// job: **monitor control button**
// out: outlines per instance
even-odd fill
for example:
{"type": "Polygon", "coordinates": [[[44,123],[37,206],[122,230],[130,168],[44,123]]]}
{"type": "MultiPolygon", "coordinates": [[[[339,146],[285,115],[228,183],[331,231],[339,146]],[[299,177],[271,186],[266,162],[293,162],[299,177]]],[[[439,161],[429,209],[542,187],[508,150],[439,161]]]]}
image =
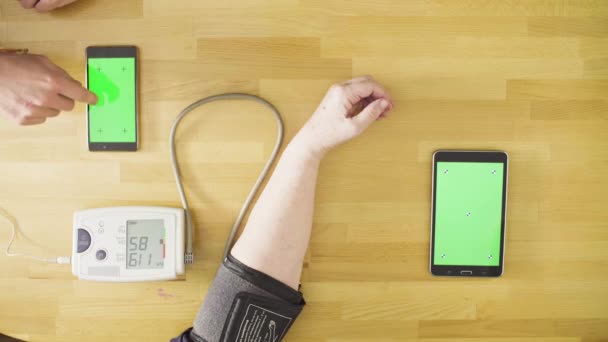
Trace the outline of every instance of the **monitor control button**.
{"type": "Polygon", "coordinates": [[[472,271],[468,270],[462,270],[460,273],[461,275],[466,276],[470,276],[472,275],[472,271]]]}
{"type": "Polygon", "coordinates": [[[90,246],[92,241],[90,233],[86,230],[82,228],[78,228],[77,233],[77,251],[78,253],[82,253],[87,250],[90,246]]]}
{"type": "Polygon", "coordinates": [[[96,259],[100,261],[102,261],[106,259],[107,257],[107,252],[105,250],[101,249],[96,251],[96,259]]]}

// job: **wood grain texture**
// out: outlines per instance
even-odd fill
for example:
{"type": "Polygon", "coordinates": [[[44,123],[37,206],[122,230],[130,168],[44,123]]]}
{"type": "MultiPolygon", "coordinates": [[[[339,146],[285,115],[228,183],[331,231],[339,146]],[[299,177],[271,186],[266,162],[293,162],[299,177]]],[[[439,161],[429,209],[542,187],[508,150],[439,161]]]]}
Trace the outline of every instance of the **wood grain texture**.
{"type": "MultiPolygon", "coordinates": [[[[115,205],[180,205],[169,165],[168,137],[172,119],[190,102],[208,95],[230,91],[260,94],[274,103],[285,116],[287,139],[292,137],[314,109],[330,84],[359,74],[374,74],[392,93],[397,105],[393,114],[358,139],[334,150],[323,162],[319,181],[312,241],[306,258],[302,286],[308,305],[286,340],[290,341],[525,342],[608,342],[608,55],[608,1],[598,0],[410,0],[233,0],[227,1],[85,0],[47,15],[26,11],[15,0],[0,0],[0,44],[47,55],[81,82],[84,78],[84,47],[95,44],[136,44],[141,51],[141,150],[136,153],[88,153],[83,105],[39,127],[18,127],[0,120],[0,206],[16,217],[23,231],[14,248],[42,255],[65,255],[71,250],[71,217],[74,210],[115,205]],[[428,273],[431,153],[438,148],[501,149],[511,154],[505,274],[499,279],[436,279],[428,273]]],[[[135,284],[106,284],[74,280],[68,267],[0,257],[0,332],[33,341],[166,341],[189,326],[214,276],[231,222],[274,144],[275,125],[264,108],[251,103],[215,103],[187,117],[178,136],[179,152],[196,226],[196,261],[182,281],[135,284]]],[[[9,231],[1,224],[0,241],[8,239],[9,231]]]]}

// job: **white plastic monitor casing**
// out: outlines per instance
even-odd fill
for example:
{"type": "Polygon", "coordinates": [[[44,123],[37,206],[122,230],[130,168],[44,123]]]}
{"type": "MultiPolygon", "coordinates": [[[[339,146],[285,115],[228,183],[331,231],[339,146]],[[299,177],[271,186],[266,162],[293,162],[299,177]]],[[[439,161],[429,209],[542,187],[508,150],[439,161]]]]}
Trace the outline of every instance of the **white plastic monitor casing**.
{"type": "Polygon", "coordinates": [[[73,225],[72,273],[80,279],[97,281],[122,282],[151,281],[176,279],[178,275],[184,274],[184,233],[185,229],[184,210],[180,208],[133,206],[113,207],[92,209],[74,212],[73,225]],[[126,229],[128,220],[160,220],[164,220],[165,234],[165,257],[163,268],[153,269],[128,269],[126,263],[126,229]],[[90,244],[86,247],[86,241],[81,241],[81,252],[78,252],[79,240],[79,228],[87,233],[80,232],[86,240],[86,233],[90,234],[90,244]],[[101,250],[105,251],[107,255],[104,260],[99,260],[95,254],[101,250]]]}

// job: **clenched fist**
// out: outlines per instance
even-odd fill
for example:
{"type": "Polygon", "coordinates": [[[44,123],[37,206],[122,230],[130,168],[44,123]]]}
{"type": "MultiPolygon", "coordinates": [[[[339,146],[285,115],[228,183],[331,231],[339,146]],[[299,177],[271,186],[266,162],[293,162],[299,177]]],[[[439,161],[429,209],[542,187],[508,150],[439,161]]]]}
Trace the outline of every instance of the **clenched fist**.
{"type": "Polygon", "coordinates": [[[305,142],[305,146],[313,153],[321,157],[332,148],[357,136],[365,130],[375,121],[387,115],[393,109],[393,102],[387,91],[370,76],[363,76],[338,84],[332,85],[314,113],[298,134],[300,139],[305,142]]]}

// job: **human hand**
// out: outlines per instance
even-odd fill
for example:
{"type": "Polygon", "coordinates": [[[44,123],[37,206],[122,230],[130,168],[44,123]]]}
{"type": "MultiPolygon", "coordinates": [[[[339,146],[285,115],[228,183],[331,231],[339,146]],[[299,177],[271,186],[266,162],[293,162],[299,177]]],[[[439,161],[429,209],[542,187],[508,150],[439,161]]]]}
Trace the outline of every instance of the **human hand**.
{"type": "Polygon", "coordinates": [[[46,57],[38,55],[27,55],[5,54],[0,53],[0,114],[22,125],[31,125],[43,123],[47,118],[56,116],[62,111],[69,111],[73,109],[76,101],[92,104],[97,103],[97,97],[86,89],[77,81],[68,75],[65,71],[54,64],[46,57]]]}
{"type": "Polygon", "coordinates": [[[39,12],[47,12],[74,2],[78,0],[19,0],[23,8],[30,9],[34,9],[39,12]]]}
{"type": "Polygon", "coordinates": [[[332,85],[317,109],[298,134],[298,139],[314,154],[321,157],[332,148],[357,136],[367,129],[374,121],[384,118],[392,109],[394,105],[390,96],[387,91],[370,76],[363,76],[338,84],[332,85]]]}

